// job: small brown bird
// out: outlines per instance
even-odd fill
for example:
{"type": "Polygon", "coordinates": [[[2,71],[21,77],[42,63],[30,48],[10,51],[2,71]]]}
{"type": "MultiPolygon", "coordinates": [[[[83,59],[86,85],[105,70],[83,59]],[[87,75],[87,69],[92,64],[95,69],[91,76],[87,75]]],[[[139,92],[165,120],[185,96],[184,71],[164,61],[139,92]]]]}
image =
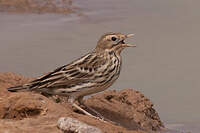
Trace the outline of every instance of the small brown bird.
{"type": "MultiPolygon", "coordinates": [[[[120,33],[105,33],[99,40],[96,47],[93,51],[78,59],[68,64],[58,68],[51,72],[37,79],[23,85],[14,87],[8,88],[8,91],[14,92],[19,91],[24,91],[24,90],[41,92],[49,94],[65,96],[69,97],[69,102],[76,108],[80,110],[84,113],[90,116],[97,118],[83,109],[74,102],[77,101],[81,104],[83,104],[83,97],[92,94],[103,91],[112,85],[114,81],[118,78],[120,73],[122,61],[120,54],[123,49],[127,47],[135,47],[136,45],[129,44],[125,43],[125,39],[134,35],[132,34],[125,35],[120,33]]],[[[98,113],[93,110],[93,112],[98,113]]]]}

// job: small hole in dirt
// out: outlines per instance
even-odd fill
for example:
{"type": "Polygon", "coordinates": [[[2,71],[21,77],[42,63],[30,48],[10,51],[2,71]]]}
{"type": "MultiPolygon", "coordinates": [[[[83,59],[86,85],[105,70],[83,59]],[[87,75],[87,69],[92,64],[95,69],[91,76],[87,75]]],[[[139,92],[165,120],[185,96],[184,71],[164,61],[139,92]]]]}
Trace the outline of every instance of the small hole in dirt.
{"type": "Polygon", "coordinates": [[[21,112],[28,116],[35,116],[40,114],[41,110],[39,109],[26,109],[21,112]]]}
{"type": "Polygon", "coordinates": [[[77,109],[73,109],[74,112],[76,113],[85,115],[83,112],[77,109]]]}
{"type": "Polygon", "coordinates": [[[64,133],[77,133],[79,132],[73,131],[64,131],[64,133]]]}
{"type": "Polygon", "coordinates": [[[109,101],[115,96],[111,95],[108,95],[104,98],[109,101]]]}
{"type": "Polygon", "coordinates": [[[20,120],[24,118],[28,118],[33,117],[40,115],[41,111],[42,111],[41,109],[33,108],[23,108],[19,110],[9,110],[8,114],[7,112],[6,115],[5,114],[4,119],[11,119],[20,120]]]}

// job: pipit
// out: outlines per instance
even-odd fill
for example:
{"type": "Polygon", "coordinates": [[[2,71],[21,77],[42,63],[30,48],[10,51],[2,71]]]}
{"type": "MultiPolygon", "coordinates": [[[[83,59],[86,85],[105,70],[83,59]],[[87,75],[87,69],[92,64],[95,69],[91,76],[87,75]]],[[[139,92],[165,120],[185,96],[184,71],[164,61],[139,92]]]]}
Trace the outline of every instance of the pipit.
{"type": "MultiPolygon", "coordinates": [[[[97,117],[91,114],[85,110],[81,108],[78,104],[74,103],[77,101],[81,104],[83,104],[83,97],[92,94],[100,92],[105,90],[113,84],[119,76],[121,68],[122,60],[120,54],[123,49],[127,47],[135,47],[136,45],[125,43],[125,39],[134,35],[132,34],[125,35],[120,33],[105,33],[99,40],[95,49],[90,52],[84,56],[74,61],[69,64],[62,66],[49,73],[38,78],[28,83],[18,86],[8,88],[8,91],[14,92],[27,90],[30,91],[35,91],[49,94],[54,95],[67,96],[69,101],[73,106],[87,115],[97,118],[97,117]]],[[[91,110],[97,114],[99,113],[94,110],[91,110]]]]}

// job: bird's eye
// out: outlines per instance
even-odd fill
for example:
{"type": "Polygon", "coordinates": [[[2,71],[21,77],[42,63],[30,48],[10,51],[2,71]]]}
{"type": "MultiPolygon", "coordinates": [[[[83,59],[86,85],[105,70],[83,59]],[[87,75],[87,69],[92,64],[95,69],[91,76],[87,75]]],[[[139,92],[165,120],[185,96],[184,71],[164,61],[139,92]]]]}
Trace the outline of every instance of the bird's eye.
{"type": "Polygon", "coordinates": [[[111,39],[112,41],[116,41],[118,39],[116,37],[112,37],[111,39]]]}

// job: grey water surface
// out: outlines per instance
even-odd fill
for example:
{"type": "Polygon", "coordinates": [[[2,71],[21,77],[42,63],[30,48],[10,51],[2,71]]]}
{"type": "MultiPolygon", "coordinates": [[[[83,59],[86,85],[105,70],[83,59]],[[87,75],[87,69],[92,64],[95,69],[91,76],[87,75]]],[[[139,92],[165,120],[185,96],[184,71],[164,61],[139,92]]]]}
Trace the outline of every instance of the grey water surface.
{"type": "Polygon", "coordinates": [[[94,48],[99,37],[106,32],[110,32],[135,33],[135,37],[126,41],[137,44],[137,48],[128,48],[122,53],[123,59],[123,65],[121,75],[119,79],[110,89],[134,88],[140,91],[153,101],[155,107],[161,118],[169,128],[173,129],[174,127],[180,131],[190,131],[193,133],[200,131],[200,63],[199,59],[200,57],[200,1],[196,0],[98,0],[77,0],[73,3],[81,9],[76,12],[82,14],[81,16],[74,14],[69,15],[43,14],[16,14],[0,13],[0,72],[14,72],[23,74],[29,76],[35,77],[50,71],[75,59],[85,54],[94,48]]]}

